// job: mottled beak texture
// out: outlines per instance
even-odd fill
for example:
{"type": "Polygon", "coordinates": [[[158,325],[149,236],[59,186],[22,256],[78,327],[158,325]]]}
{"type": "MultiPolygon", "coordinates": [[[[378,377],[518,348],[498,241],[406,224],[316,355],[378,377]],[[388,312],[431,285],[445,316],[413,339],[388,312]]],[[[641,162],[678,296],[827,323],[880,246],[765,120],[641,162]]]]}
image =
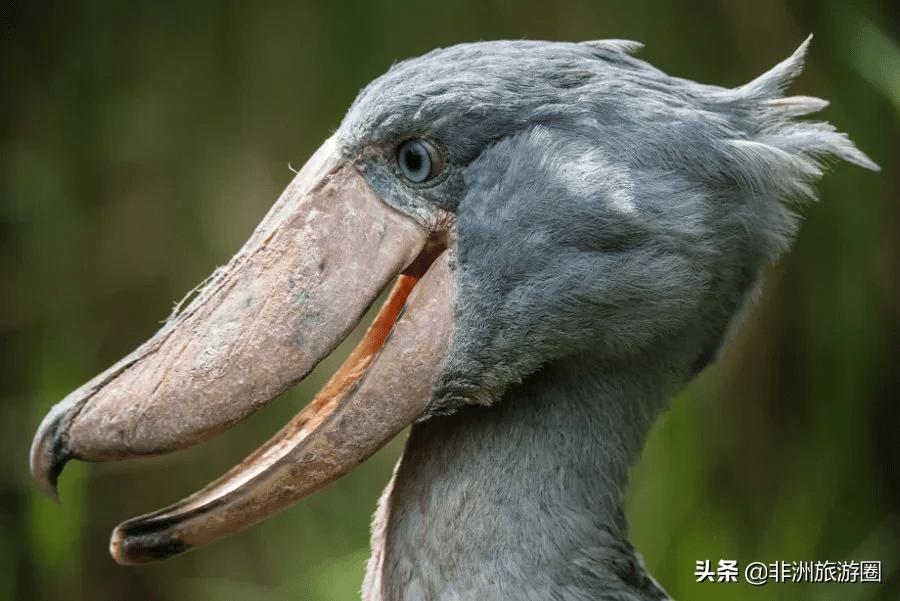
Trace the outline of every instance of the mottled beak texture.
{"type": "Polygon", "coordinates": [[[243,529],[324,486],[362,462],[421,413],[431,398],[433,380],[450,342],[455,281],[447,250],[435,252],[430,232],[413,219],[386,205],[374,192],[353,161],[341,155],[333,136],[312,156],[243,247],[225,267],[217,269],[185,307],[177,311],[149,341],[57,404],[39,426],[31,451],[31,471],[42,490],[56,498],[56,480],[67,460],[108,461],[171,452],[214,436],[255,411],[304,377],[350,333],[379,293],[396,278],[391,295],[359,346],[327,385],[291,423],[245,461],[201,492],[167,509],[122,524],[114,533],[110,549],[118,562],[133,563],[163,558],[243,529]],[[415,263],[414,275],[399,275],[415,263]]]}

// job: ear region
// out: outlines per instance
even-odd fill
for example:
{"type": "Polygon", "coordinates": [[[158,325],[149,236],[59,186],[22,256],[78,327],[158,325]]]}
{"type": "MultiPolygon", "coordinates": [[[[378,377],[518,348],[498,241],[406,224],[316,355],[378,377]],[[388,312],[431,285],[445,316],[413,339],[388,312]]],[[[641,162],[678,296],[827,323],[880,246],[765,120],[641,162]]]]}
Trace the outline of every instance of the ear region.
{"type": "Polygon", "coordinates": [[[451,412],[463,403],[492,404],[508,387],[533,373],[545,363],[588,350],[616,357],[638,352],[658,338],[680,328],[699,302],[705,275],[692,268],[682,238],[701,237],[695,226],[669,237],[655,235],[656,219],[646,214],[647,199],[638,195],[644,182],[636,180],[631,166],[606,154],[596,142],[546,127],[535,127],[488,147],[465,170],[466,193],[457,211],[457,279],[454,338],[438,379],[435,399],[424,416],[451,412]]]}

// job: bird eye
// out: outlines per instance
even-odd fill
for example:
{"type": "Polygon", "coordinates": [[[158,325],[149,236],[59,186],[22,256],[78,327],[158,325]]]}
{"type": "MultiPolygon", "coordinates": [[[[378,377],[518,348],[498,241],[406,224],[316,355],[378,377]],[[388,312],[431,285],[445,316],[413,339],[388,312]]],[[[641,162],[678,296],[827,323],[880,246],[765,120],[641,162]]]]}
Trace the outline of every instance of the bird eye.
{"type": "Polygon", "coordinates": [[[441,155],[431,143],[423,139],[413,139],[405,142],[399,147],[397,161],[402,174],[413,183],[421,183],[436,176],[443,168],[441,155]]]}

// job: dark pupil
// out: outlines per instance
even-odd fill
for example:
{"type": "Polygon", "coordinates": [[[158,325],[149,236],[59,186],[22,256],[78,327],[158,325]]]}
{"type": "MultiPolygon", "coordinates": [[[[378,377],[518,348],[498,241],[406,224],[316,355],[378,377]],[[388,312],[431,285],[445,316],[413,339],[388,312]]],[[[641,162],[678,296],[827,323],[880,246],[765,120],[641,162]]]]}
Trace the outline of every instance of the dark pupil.
{"type": "Polygon", "coordinates": [[[404,154],[404,160],[409,171],[416,173],[421,169],[423,158],[419,149],[408,148],[404,154]]]}

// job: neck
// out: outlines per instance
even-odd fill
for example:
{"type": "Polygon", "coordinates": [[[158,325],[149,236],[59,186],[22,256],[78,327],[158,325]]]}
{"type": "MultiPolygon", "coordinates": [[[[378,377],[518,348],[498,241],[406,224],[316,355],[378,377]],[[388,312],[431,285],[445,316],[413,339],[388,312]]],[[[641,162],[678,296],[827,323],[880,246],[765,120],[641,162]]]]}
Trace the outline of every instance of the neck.
{"type": "Polygon", "coordinates": [[[574,600],[614,599],[624,601],[668,599],[658,585],[645,573],[639,556],[627,540],[622,498],[629,466],[637,456],[650,426],[681,379],[660,363],[657,374],[647,373],[647,362],[633,359],[615,368],[591,356],[551,364],[520,384],[510,388],[501,401],[490,407],[465,407],[450,416],[434,417],[413,426],[404,454],[380,503],[373,528],[373,552],[362,594],[366,601],[549,599],[574,600]]]}

